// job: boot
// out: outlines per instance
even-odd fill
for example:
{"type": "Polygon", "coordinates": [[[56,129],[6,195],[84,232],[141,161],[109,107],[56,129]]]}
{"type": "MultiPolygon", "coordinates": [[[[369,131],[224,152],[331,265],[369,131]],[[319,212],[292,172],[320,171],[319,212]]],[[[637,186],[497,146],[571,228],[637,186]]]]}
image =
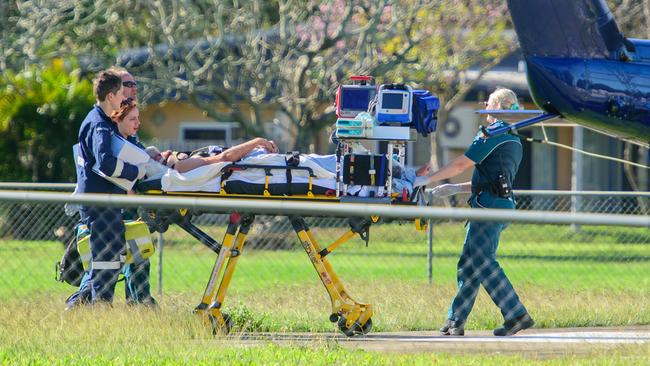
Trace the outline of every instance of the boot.
{"type": "Polygon", "coordinates": [[[528,313],[525,314],[517,318],[505,321],[502,327],[495,329],[493,333],[495,337],[496,336],[509,336],[513,335],[522,330],[524,330],[532,327],[535,323],[528,313]]]}
{"type": "Polygon", "coordinates": [[[444,325],[440,329],[440,334],[447,336],[464,336],[464,321],[455,321],[448,319],[444,325]]]}

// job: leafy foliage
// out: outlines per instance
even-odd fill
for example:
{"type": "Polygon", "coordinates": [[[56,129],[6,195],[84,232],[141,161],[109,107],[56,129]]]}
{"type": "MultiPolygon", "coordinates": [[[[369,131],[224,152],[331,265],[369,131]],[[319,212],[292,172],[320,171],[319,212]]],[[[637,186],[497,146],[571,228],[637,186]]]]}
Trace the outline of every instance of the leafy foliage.
{"type": "Polygon", "coordinates": [[[16,73],[7,70],[0,79],[0,177],[6,181],[30,181],[65,182],[74,181],[75,171],[72,155],[72,145],[77,142],[79,125],[92,106],[94,99],[90,82],[79,78],[76,73],[69,73],[62,61],[56,60],[47,68],[33,66],[16,73]]]}
{"type": "MultiPolygon", "coordinates": [[[[94,70],[118,63],[125,65],[136,75],[143,88],[140,92],[141,101],[186,100],[216,121],[237,121],[249,135],[265,135],[265,110],[278,110],[282,118],[275,126],[284,128],[302,151],[311,150],[316,135],[334,121],[333,96],[336,86],[350,75],[367,74],[381,76],[380,82],[410,82],[431,90],[444,101],[439,118],[443,124],[446,114],[464,97],[481,75],[517,45],[510,28],[506,2],[501,0],[337,0],[315,1],[293,0],[261,0],[214,2],[201,0],[135,2],[124,0],[104,2],[61,0],[54,2],[0,3],[0,18],[6,26],[1,30],[0,69],[22,70],[27,65],[40,65],[55,57],[77,57],[85,70],[94,70]]],[[[650,24],[650,11],[646,1],[608,0],[620,27],[628,35],[643,36],[644,24],[650,24]]]]}
{"type": "Polygon", "coordinates": [[[30,63],[51,57],[74,54],[85,60],[98,60],[108,65],[116,60],[135,74],[143,88],[139,96],[145,101],[176,100],[181,99],[191,102],[216,121],[238,121],[249,135],[265,134],[266,110],[280,111],[280,125],[302,151],[318,149],[313,143],[320,132],[335,120],[333,103],[336,86],[353,74],[371,74],[382,77],[380,82],[404,81],[420,83],[453,96],[460,86],[449,83],[442,85],[438,76],[445,67],[451,66],[452,75],[444,75],[445,80],[470,67],[481,67],[502,55],[499,51],[511,49],[514,39],[505,40],[502,35],[507,19],[504,2],[495,0],[401,0],[309,1],[299,0],[211,2],[183,0],[173,2],[157,1],[134,4],[128,1],[24,3],[19,8],[21,21],[15,24],[18,35],[11,46],[27,54],[26,62],[30,63]]]}

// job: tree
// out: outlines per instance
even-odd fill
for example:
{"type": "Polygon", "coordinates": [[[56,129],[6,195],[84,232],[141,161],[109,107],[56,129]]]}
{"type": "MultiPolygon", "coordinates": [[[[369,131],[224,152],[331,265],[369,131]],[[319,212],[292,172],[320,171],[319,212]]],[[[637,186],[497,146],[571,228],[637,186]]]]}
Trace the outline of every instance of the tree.
{"type": "Polygon", "coordinates": [[[650,0],[608,0],[607,2],[613,14],[620,29],[627,37],[638,38],[650,38],[650,0]]]}
{"type": "MultiPolygon", "coordinates": [[[[507,30],[511,27],[506,1],[486,1],[445,1],[430,9],[420,12],[419,28],[412,30],[421,35],[422,39],[407,55],[408,62],[404,62],[387,73],[392,80],[408,81],[419,83],[422,88],[430,90],[440,98],[441,106],[438,115],[439,125],[443,125],[447,119],[450,112],[465,98],[467,94],[479,81],[482,76],[516,49],[517,45],[513,32],[507,30]]],[[[439,133],[430,136],[431,146],[431,164],[435,170],[439,167],[439,154],[437,140],[439,133]]]]}
{"type": "Polygon", "coordinates": [[[137,74],[144,85],[143,97],[162,94],[169,98],[185,99],[193,103],[214,119],[239,122],[249,134],[263,134],[261,111],[269,106],[283,111],[290,123],[289,129],[301,150],[312,150],[316,134],[334,122],[333,96],[337,84],[353,74],[373,74],[383,81],[415,81],[442,93],[446,111],[454,104],[454,97],[468,90],[469,82],[452,83],[453,78],[474,65],[480,68],[495,61],[494,54],[510,44],[502,35],[507,14],[502,1],[480,0],[354,0],[307,1],[299,0],[210,2],[185,0],[181,1],[156,1],[134,4],[130,2],[71,2],[21,3],[18,7],[21,21],[15,23],[19,35],[12,44],[25,50],[24,63],[38,63],[41,59],[61,55],[101,55],[97,59],[117,57],[124,48],[132,50],[121,55],[120,60],[137,74]],[[127,15],[137,13],[142,21],[137,23],[127,15]]]}
{"type": "Polygon", "coordinates": [[[75,163],[72,156],[72,145],[77,142],[80,123],[93,105],[92,85],[86,80],[80,80],[77,73],[70,73],[62,63],[60,59],[50,66],[42,67],[33,66],[19,73],[5,71],[0,80],[0,177],[6,181],[67,182],[75,181],[75,163]]]}

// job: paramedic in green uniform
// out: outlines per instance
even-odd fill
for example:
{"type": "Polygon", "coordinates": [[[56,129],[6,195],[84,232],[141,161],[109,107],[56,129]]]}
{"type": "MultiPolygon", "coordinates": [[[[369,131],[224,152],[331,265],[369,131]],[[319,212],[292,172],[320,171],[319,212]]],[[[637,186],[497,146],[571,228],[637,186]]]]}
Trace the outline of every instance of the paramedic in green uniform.
{"type": "MultiPolygon", "coordinates": [[[[505,227],[506,223],[469,221],[464,246],[457,265],[457,279],[458,291],[450,306],[446,324],[440,329],[441,335],[464,335],[464,325],[474,304],[480,285],[482,285],[494,302],[500,309],[505,321],[502,327],[494,330],[494,336],[508,336],[533,326],[534,322],[523,305],[509,280],[495,258],[500,234],[505,227]]],[[[522,157],[522,147],[519,138],[509,134],[504,134],[487,138],[479,132],[465,153],[436,172],[431,172],[428,165],[421,168],[419,174],[429,175],[428,183],[454,177],[474,166],[471,182],[456,184],[444,184],[433,188],[433,194],[439,196],[447,196],[463,192],[471,192],[469,203],[472,208],[515,209],[515,203],[511,188],[522,157]]],[[[519,109],[515,93],[508,89],[497,89],[490,96],[486,106],[487,110],[519,109]]],[[[504,126],[507,124],[488,115],[488,130],[504,126]]]]}

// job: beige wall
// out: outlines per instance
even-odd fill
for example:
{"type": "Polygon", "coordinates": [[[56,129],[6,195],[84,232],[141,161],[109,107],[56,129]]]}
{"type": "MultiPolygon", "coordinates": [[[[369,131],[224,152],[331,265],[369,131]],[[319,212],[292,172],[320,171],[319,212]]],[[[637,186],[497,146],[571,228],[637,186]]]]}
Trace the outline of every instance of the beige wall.
{"type": "MultiPolygon", "coordinates": [[[[474,170],[473,168],[468,169],[456,177],[449,180],[453,183],[462,183],[470,181],[474,170]]],[[[456,158],[464,154],[465,149],[450,149],[448,152],[449,162],[456,158]]]]}
{"type": "MultiPolygon", "coordinates": [[[[140,116],[142,127],[147,135],[157,139],[166,140],[179,140],[180,122],[201,122],[212,123],[215,121],[209,117],[201,110],[189,103],[185,102],[167,102],[165,103],[148,105],[142,110],[140,116]]],[[[262,122],[273,122],[275,110],[268,110],[263,111],[262,118],[262,122]]],[[[231,121],[221,121],[224,122],[233,122],[231,121]]]]}

